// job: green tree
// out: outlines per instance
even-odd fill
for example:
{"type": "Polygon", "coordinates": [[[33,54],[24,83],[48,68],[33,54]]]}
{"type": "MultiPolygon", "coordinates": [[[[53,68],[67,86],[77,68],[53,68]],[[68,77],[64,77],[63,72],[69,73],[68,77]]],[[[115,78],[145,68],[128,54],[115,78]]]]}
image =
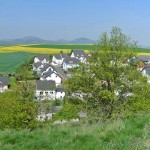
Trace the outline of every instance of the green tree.
{"type": "Polygon", "coordinates": [[[37,113],[37,106],[34,101],[31,101],[28,99],[23,100],[21,96],[20,95],[17,91],[10,91],[12,92],[8,92],[2,93],[0,95],[0,129],[7,129],[11,128],[18,129],[24,129],[24,128],[28,129],[32,129],[38,126],[39,124],[37,120],[36,121],[37,113]]]}
{"type": "Polygon", "coordinates": [[[97,46],[97,50],[91,52],[93,56],[88,59],[86,64],[81,64],[78,68],[74,70],[73,76],[66,81],[65,86],[66,89],[70,98],[77,94],[81,94],[83,97],[78,99],[84,104],[88,117],[97,121],[119,116],[119,117],[124,116],[132,115],[136,112],[141,112],[149,111],[150,106],[149,101],[150,91],[150,87],[147,83],[146,77],[143,77],[141,73],[137,69],[138,64],[130,63],[132,59],[136,57],[132,50],[137,48],[137,43],[129,39],[126,35],[122,33],[121,29],[114,26],[109,34],[105,32],[101,35],[99,40],[99,44],[97,46]],[[146,109],[145,111],[145,105],[147,105],[146,109]]]}

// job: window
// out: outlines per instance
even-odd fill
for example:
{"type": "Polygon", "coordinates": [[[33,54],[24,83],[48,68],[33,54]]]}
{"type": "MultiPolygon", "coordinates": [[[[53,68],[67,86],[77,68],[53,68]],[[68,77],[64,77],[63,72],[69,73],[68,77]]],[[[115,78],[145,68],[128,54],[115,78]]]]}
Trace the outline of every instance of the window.
{"type": "Polygon", "coordinates": [[[43,95],[43,92],[41,90],[40,95],[43,95]]]}
{"type": "Polygon", "coordinates": [[[57,78],[57,75],[56,76],[57,78]]]}
{"type": "Polygon", "coordinates": [[[48,95],[48,92],[45,92],[46,95],[48,95]]]}

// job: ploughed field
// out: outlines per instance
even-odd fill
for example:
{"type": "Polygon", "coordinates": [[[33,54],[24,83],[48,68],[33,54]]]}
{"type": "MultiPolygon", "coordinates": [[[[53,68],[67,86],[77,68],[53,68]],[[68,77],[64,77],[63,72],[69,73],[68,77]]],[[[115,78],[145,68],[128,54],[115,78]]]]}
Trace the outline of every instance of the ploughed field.
{"type": "MultiPolygon", "coordinates": [[[[30,44],[28,45],[16,45],[0,46],[0,73],[10,73],[15,72],[16,68],[20,65],[24,63],[27,59],[29,59],[35,55],[36,54],[57,54],[61,52],[59,51],[63,51],[65,53],[70,53],[72,49],[80,49],[86,50],[87,53],[90,50],[96,50],[96,45],[88,44],[61,44],[30,44]]],[[[150,55],[150,49],[142,48],[135,50],[134,51],[138,52],[138,55],[150,55]]]]}

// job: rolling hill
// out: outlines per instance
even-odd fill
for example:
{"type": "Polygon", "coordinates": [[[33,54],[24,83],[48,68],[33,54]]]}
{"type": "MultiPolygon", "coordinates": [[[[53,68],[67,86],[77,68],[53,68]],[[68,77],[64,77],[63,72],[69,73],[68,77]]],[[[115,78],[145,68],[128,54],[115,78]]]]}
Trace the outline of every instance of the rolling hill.
{"type": "Polygon", "coordinates": [[[96,42],[92,40],[87,38],[79,38],[72,40],[68,41],[70,40],[60,39],[55,41],[49,40],[45,40],[37,37],[31,36],[27,37],[26,37],[18,39],[12,39],[0,40],[0,45],[11,45],[26,44],[44,44],[42,43],[47,44],[93,44],[96,42]]]}

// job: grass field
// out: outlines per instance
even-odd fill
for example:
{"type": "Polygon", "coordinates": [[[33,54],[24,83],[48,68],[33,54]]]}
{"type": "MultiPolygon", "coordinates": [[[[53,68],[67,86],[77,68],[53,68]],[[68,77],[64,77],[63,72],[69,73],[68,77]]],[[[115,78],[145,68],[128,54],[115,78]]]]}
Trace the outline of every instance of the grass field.
{"type": "MultiPolygon", "coordinates": [[[[89,51],[87,50],[92,50],[96,49],[96,46],[94,45],[75,45],[69,44],[63,45],[45,44],[32,44],[30,45],[22,45],[0,46],[0,73],[10,73],[14,72],[19,65],[25,62],[25,60],[29,58],[29,57],[34,55],[35,54],[56,54],[61,52],[59,51],[63,51],[65,53],[70,53],[72,49],[82,49],[86,50],[87,53],[89,51]]],[[[138,52],[138,55],[150,55],[150,49],[149,49],[141,48],[143,49],[139,49],[135,51],[138,52]]]]}
{"type": "Polygon", "coordinates": [[[149,114],[142,116],[136,117],[132,119],[124,120],[118,120],[105,124],[86,125],[81,123],[79,124],[73,124],[67,123],[69,124],[55,125],[50,125],[47,127],[39,129],[35,129],[34,131],[24,130],[18,131],[14,130],[10,130],[0,131],[0,149],[3,150],[41,150],[150,150],[150,115],[149,114]]]}
{"type": "Polygon", "coordinates": [[[41,44],[37,45],[28,45],[24,47],[37,48],[47,48],[62,49],[78,49],[91,50],[95,50],[96,49],[96,45],[92,44],[78,44],[80,45],[74,44],[41,44]]]}
{"type": "Polygon", "coordinates": [[[22,52],[13,52],[9,53],[1,53],[0,56],[0,73],[11,73],[15,71],[17,67],[18,67],[22,64],[28,59],[32,57],[34,54],[30,53],[22,52]]]}

